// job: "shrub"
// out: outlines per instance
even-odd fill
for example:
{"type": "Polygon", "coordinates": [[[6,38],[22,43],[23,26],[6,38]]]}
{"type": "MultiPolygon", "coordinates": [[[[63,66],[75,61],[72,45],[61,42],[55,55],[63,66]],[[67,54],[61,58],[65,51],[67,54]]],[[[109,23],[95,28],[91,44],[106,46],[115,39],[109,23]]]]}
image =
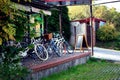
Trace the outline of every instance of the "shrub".
{"type": "Polygon", "coordinates": [[[116,39],[118,37],[118,33],[114,27],[114,25],[112,24],[108,24],[107,22],[107,24],[101,27],[97,30],[97,39],[101,41],[108,41],[116,39]]]}
{"type": "MultiPolygon", "coordinates": [[[[115,48],[114,48],[115,50],[120,50],[120,34],[119,35],[115,44],[115,48]]],[[[119,32],[120,33],[120,32],[119,32]]]]}
{"type": "Polygon", "coordinates": [[[0,46],[0,51],[1,49],[0,54],[0,80],[20,80],[25,78],[23,77],[26,77],[28,73],[29,72],[27,68],[23,67],[20,62],[20,57],[17,55],[19,50],[14,47],[10,46],[6,47],[7,46],[0,46]]]}

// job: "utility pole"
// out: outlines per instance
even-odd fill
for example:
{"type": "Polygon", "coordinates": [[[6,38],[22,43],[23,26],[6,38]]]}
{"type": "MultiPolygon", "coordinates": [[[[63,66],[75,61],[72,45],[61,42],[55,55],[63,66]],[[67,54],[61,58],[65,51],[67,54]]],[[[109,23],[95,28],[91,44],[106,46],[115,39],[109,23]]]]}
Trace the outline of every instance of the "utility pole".
{"type": "Polygon", "coordinates": [[[93,17],[92,12],[92,0],[90,0],[90,24],[91,36],[91,50],[92,54],[90,55],[94,55],[93,46],[93,28],[92,17],[93,17]]]}

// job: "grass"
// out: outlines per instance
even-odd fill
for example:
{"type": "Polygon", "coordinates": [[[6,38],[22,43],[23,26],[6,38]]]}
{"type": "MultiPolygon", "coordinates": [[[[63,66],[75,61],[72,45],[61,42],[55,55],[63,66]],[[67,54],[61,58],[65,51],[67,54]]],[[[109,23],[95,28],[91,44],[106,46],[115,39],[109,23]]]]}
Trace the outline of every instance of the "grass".
{"type": "Polygon", "coordinates": [[[90,59],[86,64],[78,65],[79,66],[72,67],[65,71],[59,72],[61,73],[54,74],[50,76],[43,78],[41,79],[44,80],[118,80],[118,77],[120,80],[120,64],[117,64],[106,61],[93,59],[90,59]]]}

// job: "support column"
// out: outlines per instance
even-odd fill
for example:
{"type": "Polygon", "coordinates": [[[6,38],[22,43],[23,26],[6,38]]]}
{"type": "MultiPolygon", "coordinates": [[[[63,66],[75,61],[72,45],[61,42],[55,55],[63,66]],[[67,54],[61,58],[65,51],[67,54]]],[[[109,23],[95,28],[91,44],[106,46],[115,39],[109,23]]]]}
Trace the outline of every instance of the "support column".
{"type": "Polygon", "coordinates": [[[90,24],[91,36],[91,50],[92,54],[90,55],[94,55],[93,46],[93,28],[92,17],[93,17],[92,12],[92,0],[90,0],[90,24]]]}
{"type": "Polygon", "coordinates": [[[48,17],[44,16],[44,34],[48,33],[48,25],[47,27],[48,23],[47,18],[48,17]]]}
{"type": "Polygon", "coordinates": [[[76,26],[74,26],[74,33],[75,39],[74,44],[74,48],[75,50],[76,40],[76,26]]]}
{"type": "MultiPolygon", "coordinates": [[[[28,39],[27,43],[30,44],[30,26],[28,25],[28,27],[27,38],[28,39]]],[[[30,19],[30,14],[27,14],[27,17],[29,21],[30,19]]],[[[28,20],[28,24],[31,22],[29,22],[28,20]]]]}
{"type": "Polygon", "coordinates": [[[61,17],[62,19],[61,13],[62,15],[61,11],[61,7],[59,13],[59,24],[60,28],[59,26],[60,30],[60,34],[62,34],[62,22],[61,17]]]}

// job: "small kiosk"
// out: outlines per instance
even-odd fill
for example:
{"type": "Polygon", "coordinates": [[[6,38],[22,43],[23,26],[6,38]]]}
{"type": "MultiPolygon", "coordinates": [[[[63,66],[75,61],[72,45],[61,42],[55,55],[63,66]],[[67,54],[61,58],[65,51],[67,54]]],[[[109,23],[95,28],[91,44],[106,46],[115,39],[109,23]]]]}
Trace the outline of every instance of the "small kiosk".
{"type": "MultiPolygon", "coordinates": [[[[86,40],[86,44],[87,42],[88,46],[91,46],[91,32],[89,22],[90,24],[90,18],[85,18],[87,19],[77,20],[71,21],[71,37],[70,42],[74,47],[76,44],[76,42],[78,37],[76,36],[80,35],[84,35],[84,36],[86,40]]],[[[100,26],[105,24],[107,22],[104,20],[92,17],[93,29],[93,45],[95,45],[96,41],[96,30],[99,29],[100,26]]]]}

